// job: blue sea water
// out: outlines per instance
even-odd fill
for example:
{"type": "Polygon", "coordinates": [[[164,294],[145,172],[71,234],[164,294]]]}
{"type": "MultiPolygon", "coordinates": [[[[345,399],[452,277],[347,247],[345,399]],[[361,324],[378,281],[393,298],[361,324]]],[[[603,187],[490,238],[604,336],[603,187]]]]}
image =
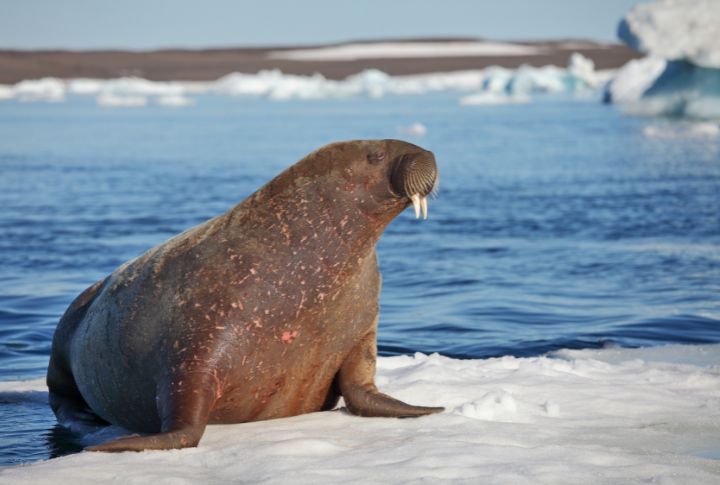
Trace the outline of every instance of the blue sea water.
{"type": "MultiPolygon", "coordinates": [[[[430,201],[430,219],[417,222],[409,210],[392,223],[377,248],[383,277],[379,345],[381,355],[434,351],[459,358],[539,355],[555,349],[720,342],[720,136],[695,136],[676,122],[625,117],[595,100],[542,98],[532,104],[482,107],[459,106],[455,94],[437,94],[373,99],[274,102],[262,99],[202,97],[191,107],[100,108],[87,98],[73,98],[58,104],[0,102],[0,381],[44,377],[55,323],[72,299],[83,289],[148,248],[233,206],[283,169],[317,147],[336,140],[363,138],[403,138],[436,152],[442,184],[438,198],[430,201]],[[399,127],[421,121],[429,130],[423,138],[401,135],[399,127]],[[661,124],[663,136],[647,136],[649,126],[661,124]]],[[[0,393],[0,465],[29,461],[79,450],[73,436],[57,425],[42,396],[27,399],[16,393],[0,393]]]]}

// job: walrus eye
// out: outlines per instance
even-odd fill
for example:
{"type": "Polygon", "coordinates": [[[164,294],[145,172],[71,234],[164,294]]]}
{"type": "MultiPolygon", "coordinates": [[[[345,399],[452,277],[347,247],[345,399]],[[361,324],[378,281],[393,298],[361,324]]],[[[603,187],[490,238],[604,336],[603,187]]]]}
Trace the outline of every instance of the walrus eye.
{"type": "Polygon", "coordinates": [[[376,151],[368,153],[367,158],[368,162],[371,164],[375,165],[381,162],[385,159],[385,153],[381,151],[376,151]]]}

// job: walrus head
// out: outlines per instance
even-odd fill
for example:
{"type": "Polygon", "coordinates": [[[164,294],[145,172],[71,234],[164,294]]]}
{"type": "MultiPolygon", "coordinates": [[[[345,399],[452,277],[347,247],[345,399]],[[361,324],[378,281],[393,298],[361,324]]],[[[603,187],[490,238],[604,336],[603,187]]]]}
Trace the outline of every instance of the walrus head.
{"type": "Polygon", "coordinates": [[[412,203],[414,207],[416,219],[421,215],[427,220],[428,210],[427,197],[437,191],[439,178],[434,154],[415,145],[403,141],[390,139],[388,140],[366,140],[340,143],[331,145],[325,148],[331,148],[335,168],[342,168],[343,176],[349,182],[344,185],[354,193],[354,199],[359,201],[369,212],[388,214],[393,217],[412,203]],[[364,198],[365,192],[370,197],[364,198]]]}
{"type": "Polygon", "coordinates": [[[333,143],[317,149],[280,174],[238,207],[240,209],[251,206],[262,207],[277,220],[293,224],[318,223],[322,220],[332,224],[339,223],[345,229],[344,234],[379,236],[389,222],[410,205],[414,206],[416,218],[427,218],[428,210],[427,197],[436,191],[438,186],[438,171],[433,153],[415,145],[399,140],[357,140],[333,143]],[[358,226],[356,231],[348,226],[358,226]]]}

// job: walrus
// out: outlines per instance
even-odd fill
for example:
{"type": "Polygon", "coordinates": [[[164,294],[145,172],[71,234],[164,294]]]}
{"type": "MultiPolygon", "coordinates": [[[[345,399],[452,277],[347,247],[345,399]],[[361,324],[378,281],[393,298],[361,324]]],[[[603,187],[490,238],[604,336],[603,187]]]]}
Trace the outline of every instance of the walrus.
{"type": "Polygon", "coordinates": [[[125,264],[78,295],[61,318],[54,335],[47,377],[50,404],[61,425],[82,419],[115,424],[139,433],[87,448],[93,451],[121,451],[197,447],[207,424],[251,422],[333,409],[342,395],[348,411],[358,416],[413,417],[443,411],[440,407],[412,406],[379,392],[374,383],[377,350],[378,300],[381,284],[375,247],[386,226],[411,204],[417,217],[427,218],[427,198],[437,185],[438,173],[433,153],[399,140],[359,140],[329,144],[304,157],[226,213],[186,231],[125,264]]]}

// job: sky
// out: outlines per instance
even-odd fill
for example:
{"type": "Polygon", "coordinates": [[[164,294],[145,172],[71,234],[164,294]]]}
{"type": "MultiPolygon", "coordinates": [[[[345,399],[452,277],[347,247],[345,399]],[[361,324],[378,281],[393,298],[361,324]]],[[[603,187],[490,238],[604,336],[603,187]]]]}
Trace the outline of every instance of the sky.
{"type": "Polygon", "coordinates": [[[617,22],[639,0],[341,0],[71,0],[0,0],[0,48],[11,49],[57,48],[62,49],[96,49],[100,48],[147,49],[174,47],[200,48],[219,46],[316,44],[361,39],[427,37],[482,37],[497,40],[524,40],[578,38],[615,42],[617,22]]]}

